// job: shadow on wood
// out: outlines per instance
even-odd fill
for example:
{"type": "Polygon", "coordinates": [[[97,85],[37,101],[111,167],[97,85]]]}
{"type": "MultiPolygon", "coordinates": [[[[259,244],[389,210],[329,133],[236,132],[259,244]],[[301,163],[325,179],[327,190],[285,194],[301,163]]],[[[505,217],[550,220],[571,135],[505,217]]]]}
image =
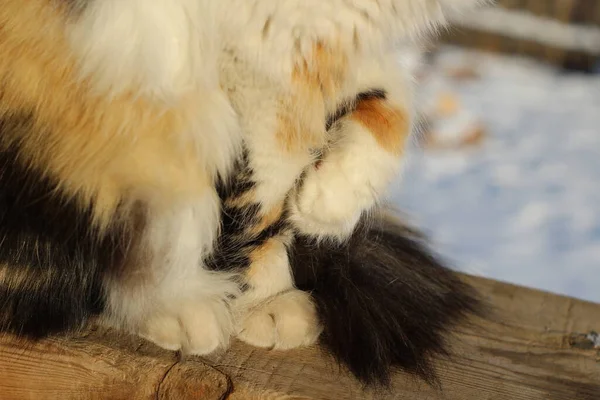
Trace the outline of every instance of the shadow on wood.
{"type": "Polygon", "coordinates": [[[452,361],[439,361],[438,366],[444,391],[439,392],[399,372],[394,380],[394,387],[390,392],[376,393],[366,391],[317,348],[302,349],[284,352],[253,348],[236,342],[228,352],[205,359],[194,357],[180,359],[176,353],[164,351],[139,338],[96,328],[77,338],[53,338],[34,343],[20,341],[8,336],[0,339],[0,400],[128,399],[216,399],[242,400],[277,399],[398,399],[555,400],[600,400],[600,348],[595,348],[589,332],[600,329],[600,305],[581,301],[480,278],[466,277],[497,310],[493,321],[476,321],[473,327],[462,329],[453,340],[456,355],[452,361]]]}

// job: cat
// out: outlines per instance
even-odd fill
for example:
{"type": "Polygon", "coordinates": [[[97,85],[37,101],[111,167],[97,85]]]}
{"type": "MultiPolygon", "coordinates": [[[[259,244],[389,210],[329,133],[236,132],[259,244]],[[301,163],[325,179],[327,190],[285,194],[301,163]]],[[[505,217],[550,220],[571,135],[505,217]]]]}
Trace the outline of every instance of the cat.
{"type": "Polygon", "coordinates": [[[376,204],[400,169],[404,149],[413,127],[410,77],[396,63],[395,47],[445,23],[447,15],[479,5],[480,0],[153,0],[0,0],[0,330],[33,338],[77,330],[92,321],[136,333],[167,349],[202,355],[226,348],[233,336],[257,346],[282,349],[311,345],[319,339],[364,382],[387,382],[393,364],[429,378],[433,375],[428,355],[444,352],[443,333],[464,315],[476,311],[475,295],[433,257],[414,235],[377,211],[376,204]]]}

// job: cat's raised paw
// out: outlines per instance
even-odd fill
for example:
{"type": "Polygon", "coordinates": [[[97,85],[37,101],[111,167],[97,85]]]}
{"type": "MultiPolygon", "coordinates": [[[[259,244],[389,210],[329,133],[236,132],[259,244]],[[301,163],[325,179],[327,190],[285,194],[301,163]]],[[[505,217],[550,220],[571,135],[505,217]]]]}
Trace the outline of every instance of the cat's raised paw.
{"type": "Polygon", "coordinates": [[[311,168],[307,173],[301,186],[292,198],[290,204],[291,218],[297,228],[303,233],[320,237],[329,236],[343,238],[351,233],[360,217],[362,212],[374,203],[374,195],[369,186],[355,180],[363,181],[360,176],[354,177],[348,175],[356,172],[351,168],[347,168],[334,162],[324,162],[319,169],[311,168]]]}
{"type": "Polygon", "coordinates": [[[233,329],[229,310],[227,306],[221,302],[213,301],[204,301],[202,302],[192,302],[181,304],[171,313],[158,313],[148,319],[141,330],[140,335],[159,346],[168,350],[180,350],[184,353],[196,355],[207,355],[218,349],[227,347],[233,329]]]}
{"type": "Polygon", "coordinates": [[[304,179],[297,190],[292,195],[289,202],[290,218],[298,230],[305,234],[322,238],[329,237],[344,239],[351,234],[362,213],[369,211],[385,191],[401,167],[399,155],[381,146],[369,131],[357,122],[347,122],[343,127],[344,139],[337,142],[325,155],[320,165],[310,167],[305,173],[304,179]]]}
{"type": "Polygon", "coordinates": [[[312,345],[316,342],[322,330],[316,313],[316,309],[308,293],[298,290],[290,290],[290,291],[277,295],[252,310],[245,316],[238,338],[243,341],[254,346],[259,347],[282,350],[312,345]]]}

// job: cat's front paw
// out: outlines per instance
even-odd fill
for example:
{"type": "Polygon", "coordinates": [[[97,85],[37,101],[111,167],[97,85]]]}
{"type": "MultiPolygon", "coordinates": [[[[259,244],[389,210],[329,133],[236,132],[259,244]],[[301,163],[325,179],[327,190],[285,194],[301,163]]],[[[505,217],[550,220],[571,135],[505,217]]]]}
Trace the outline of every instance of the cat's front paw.
{"type": "Polygon", "coordinates": [[[259,347],[282,350],[312,345],[316,342],[322,330],[314,305],[308,293],[295,289],[277,295],[251,310],[244,316],[238,336],[239,339],[254,346],[259,347]]]}
{"type": "Polygon", "coordinates": [[[342,239],[348,236],[354,228],[362,213],[375,203],[375,195],[368,184],[368,176],[364,176],[367,172],[358,171],[355,167],[342,160],[331,161],[327,160],[319,167],[308,170],[302,184],[290,199],[290,218],[302,233],[320,237],[336,237],[342,239]]]}
{"type": "Polygon", "coordinates": [[[201,355],[207,355],[218,349],[227,347],[233,328],[229,307],[223,302],[204,298],[180,302],[176,307],[171,307],[171,312],[158,312],[148,318],[141,328],[139,335],[168,350],[180,350],[186,354],[201,355]]]}
{"type": "MultiPolygon", "coordinates": [[[[350,121],[342,125],[343,140],[339,140],[325,155],[320,165],[310,167],[306,172],[303,180],[289,198],[290,219],[301,233],[321,238],[330,237],[343,240],[351,234],[362,213],[369,211],[377,202],[401,167],[399,154],[380,144],[370,131],[358,123],[350,121]]],[[[395,139],[397,129],[390,128],[395,139]]]]}

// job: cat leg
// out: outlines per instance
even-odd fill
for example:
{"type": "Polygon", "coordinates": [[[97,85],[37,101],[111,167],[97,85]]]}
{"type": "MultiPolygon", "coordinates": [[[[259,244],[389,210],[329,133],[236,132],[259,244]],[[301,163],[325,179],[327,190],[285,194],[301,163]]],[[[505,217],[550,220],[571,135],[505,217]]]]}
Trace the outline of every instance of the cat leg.
{"type": "Polygon", "coordinates": [[[233,321],[230,310],[229,301],[238,294],[239,289],[234,274],[208,271],[202,264],[202,256],[209,250],[217,231],[218,223],[218,199],[214,191],[192,205],[180,204],[173,209],[149,212],[141,243],[132,252],[134,258],[128,261],[121,273],[110,276],[105,283],[108,310],[103,321],[113,326],[123,327],[169,350],[179,350],[191,354],[207,354],[219,349],[226,348],[233,330],[233,321]]]}
{"type": "Polygon", "coordinates": [[[350,107],[349,112],[334,123],[330,131],[331,135],[330,145],[326,151],[321,162],[308,168],[301,184],[291,196],[289,203],[291,220],[302,233],[319,237],[333,237],[342,240],[350,234],[362,213],[373,207],[399,171],[406,141],[411,131],[410,89],[400,71],[400,66],[390,63],[387,68],[372,73],[373,78],[358,86],[358,92],[370,88],[362,93],[350,107]]]}
{"type": "Polygon", "coordinates": [[[255,346],[274,349],[287,349],[311,345],[316,342],[322,330],[312,299],[308,293],[298,290],[294,286],[289,263],[287,247],[291,237],[288,233],[270,238],[250,253],[250,263],[245,275],[246,291],[234,302],[237,311],[238,329],[237,337],[243,341],[255,346]]]}
{"type": "MultiPolygon", "coordinates": [[[[243,254],[243,257],[221,257],[220,263],[234,265],[247,256],[249,260],[244,272],[246,290],[235,302],[236,323],[239,338],[257,346],[283,349],[313,344],[321,331],[315,308],[309,295],[294,288],[286,250],[292,234],[288,227],[282,228],[288,215],[284,214],[286,199],[307,166],[311,165],[326,142],[326,112],[331,108],[346,71],[346,57],[315,43],[309,57],[297,65],[288,81],[278,81],[238,57],[224,56],[222,62],[223,86],[238,114],[244,137],[245,146],[244,171],[233,179],[240,192],[226,195],[223,202],[226,209],[223,217],[225,229],[231,228],[234,238],[222,254],[243,254]],[[238,243],[252,243],[246,247],[238,243]]],[[[222,232],[226,243],[227,232],[222,232]]]]}
{"type": "Polygon", "coordinates": [[[277,82],[240,57],[227,53],[222,58],[220,66],[222,85],[238,117],[244,137],[246,152],[244,162],[252,183],[252,192],[245,195],[246,199],[260,208],[262,214],[269,214],[274,209],[280,208],[290,190],[295,184],[304,169],[315,160],[311,150],[320,148],[325,141],[325,112],[318,92],[308,93],[302,82],[277,82]]]}
{"type": "MultiPolygon", "coordinates": [[[[322,127],[325,116],[315,118],[318,109],[331,114],[331,106],[342,101],[344,93],[353,96],[365,90],[384,89],[384,98],[368,98],[358,102],[356,109],[333,128],[332,134],[337,137],[318,168],[308,168],[303,184],[290,203],[292,219],[300,232],[313,236],[345,238],[353,229],[361,213],[373,205],[398,171],[400,156],[411,130],[411,110],[407,100],[407,77],[403,76],[400,65],[392,66],[390,60],[395,55],[385,54],[399,42],[409,42],[445,22],[446,16],[463,9],[467,10],[482,2],[477,0],[408,0],[341,2],[337,4],[320,1],[300,5],[257,0],[249,3],[239,2],[239,13],[232,17],[232,26],[244,26],[244,41],[238,39],[239,43],[252,43],[251,47],[241,45],[237,53],[248,59],[250,64],[274,81],[284,81],[291,72],[293,88],[284,94],[291,101],[294,118],[290,128],[316,120],[322,127]],[[370,63],[366,70],[358,64],[370,63]]],[[[277,175],[278,164],[288,166],[293,157],[281,152],[274,152],[268,167],[256,172],[266,174],[265,182],[277,175]]],[[[293,148],[299,143],[293,138],[301,138],[305,144],[312,131],[302,128],[299,135],[288,134],[295,129],[285,129],[281,135],[288,148],[293,148]]],[[[264,115],[264,110],[259,109],[247,115],[264,115]]],[[[274,142],[261,140],[259,146],[274,142]]],[[[315,143],[318,148],[326,143],[315,143]]],[[[265,90],[262,97],[270,96],[265,90]]],[[[274,191],[266,190],[267,196],[274,191]]]]}
{"type": "Polygon", "coordinates": [[[237,337],[250,344],[261,347],[283,349],[312,344],[318,336],[321,330],[312,301],[307,294],[295,289],[288,259],[288,248],[293,238],[293,233],[287,225],[283,204],[265,213],[255,201],[255,184],[247,164],[239,161],[235,172],[228,184],[222,183],[217,187],[222,199],[221,221],[222,225],[215,249],[207,260],[207,265],[214,270],[234,270],[239,272],[242,282],[243,292],[231,302],[236,328],[237,337]]]}

